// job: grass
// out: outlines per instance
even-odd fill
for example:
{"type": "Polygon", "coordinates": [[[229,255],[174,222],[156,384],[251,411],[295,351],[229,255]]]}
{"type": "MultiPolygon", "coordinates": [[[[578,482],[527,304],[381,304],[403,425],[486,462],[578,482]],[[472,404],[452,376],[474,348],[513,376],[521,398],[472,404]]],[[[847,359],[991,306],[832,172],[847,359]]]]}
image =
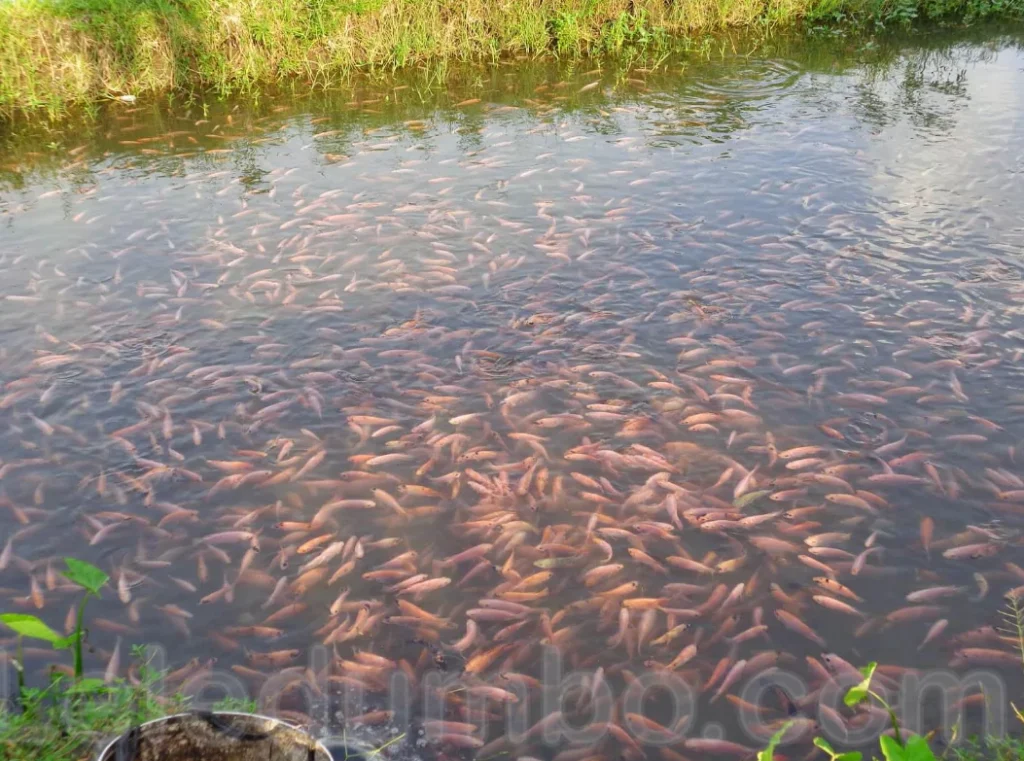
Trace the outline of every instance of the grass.
{"type": "MultiPolygon", "coordinates": [[[[1018,596],[1010,594],[1006,596],[1007,602],[1006,606],[1001,612],[1004,623],[999,629],[1015,646],[1015,648],[1020,655],[1022,667],[1024,669],[1024,605],[1018,596]]],[[[1015,703],[1011,702],[1011,707],[1019,721],[1024,725],[1024,713],[1015,703]]],[[[1024,751],[1018,757],[1024,759],[1024,751]]]]}
{"type": "MultiPolygon", "coordinates": [[[[973,738],[952,747],[944,758],[950,761],[1021,761],[1024,757],[1024,738],[1008,736],[1001,738],[991,737],[983,739],[973,738]]],[[[998,629],[1020,654],[1022,666],[1024,668],[1024,605],[1017,596],[1007,595],[1007,604],[1000,612],[1004,622],[998,629]]],[[[1015,703],[1011,702],[1011,707],[1019,721],[1024,725],[1024,715],[1015,703]]]]}
{"type": "Polygon", "coordinates": [[[185,708],[186,702],[182,697],[161,701],[154,697],[155,689],[162,675],[148,669],[143,661],[139,668],[139,684],[131,685],[121,682],[110,685],[85,684],[81,689],[65,676],[55,676],[46,688],[23,688],[19,694],[20,711],[10,705],[0,707],[0,757],[8,761],[77,761],[95,756],[97,743],[122,733],[135,724],[179,712],[185,708]]]}
{"type": "Polygon", "coordinates": [[[1024,758],[1024,741],[1018,738],[1008,737],[1000,739],[992,738],[984,742],[973,740],[969,741],[962,745],[951,748],[945,759],[949,761],[1019,761],[1024,758]]]}
{"type": "Polygon", "coordinates": [[[1007,604],[1000,612],[1004,622],[999,628],[1000,632],[1010,638],[1014,643],[1016,650],[1020,653],[1022,666],[1024,668],[1024,604],[1019,597],[1012,595],[1007,595],[1007,604]]]}
{"type": "Polygon", "coordinates": [[[0,115],[40,109],[56,116],[71,104],[93,103],[105,97],[213,89],[221,95],[292,80],[315,88],[336,84],[358,69],[392,69],[429,61],[496,59],[501,56],[616,54],[628,47],[667,47],[678,38],[731,27],[771,28],[808,21],[809,26],[854,24],[876,26],[940,19],[967,20],[1024,15],[1024,0],[273,0],[4,0],[0,5],[0,115]]]}
{"type": "MultiPolygon", "coordinates": [[[[163,698],[157,696],[160,683],[166,675],[148,668],[144,653],[141,649],[132,652],[138,664],[137,683],[133,684],[120,680],[112,684],[74,683],[67,677],[55,676],[47,687],[40,689],[26,688],[20,692],[21,709],[0,705],[0,757],[7,761],[81,761],[94,758],[104,743],[141,723],[188,710],[189,700],[179,695],[163,698]]],[[[252,701],[226,700],[213,706],[214,710],[254,713],[257,708],[252,701]]]]}
{"type": "MultiPolygon", "coordinates": [[[[1012,736],[1004,737],[970,738],[949,748],[942,761],[1021,761],[1024,757],[1024,738],[1012,736]]],[[[999,612],[1004,622],[998,629],[1020,654],[1022,667],[1024,667],[1024,605],[1018,597],[1008,594],[1006,606],[999,612]]],[[[1024,725],[1024,714],[1012,700],[1010,704],[1018,720],[1024,725]]]]}

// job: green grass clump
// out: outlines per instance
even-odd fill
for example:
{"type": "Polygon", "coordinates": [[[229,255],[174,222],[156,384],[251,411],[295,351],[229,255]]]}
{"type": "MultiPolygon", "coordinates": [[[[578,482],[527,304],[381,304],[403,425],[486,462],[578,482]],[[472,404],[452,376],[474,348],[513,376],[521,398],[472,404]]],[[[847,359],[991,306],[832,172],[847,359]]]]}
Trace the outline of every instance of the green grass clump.
{"type": "Polygon", "coordinates": [[[550,51],[565,56],[620,52],[626,47],[666,45],[671,38],[731,27],[762,27],[799,22],[886,25],[921,20],[1024,16],[1024,0],[273,0],[5,0],[0,3],[0,116],[19,110],[44,110],[56,115],[70,105],[96,101],[101,98],[176,90],[213,89],[223,95],[289,79],[317,87],[334,84],[357,68],[391,69],[432,60],[492,59],[504,55],[536,55],[550,51]]]}
{"type": "MultiPolygon", "coordinates": [[[[973,738],[951,747],[949,757],[950,761],[1021,761],[1024,757],[1024,738],[1009,736],[1003,737],[973,738]]],[[[1003,624],[998,628],[1021,655],[1022,666],[1024,666],[1024,606],[1019,598],[1013,595],[1007,595],[1007,602],[1001,613],[1003,624]]],[[[1010,706],[1019,721],[1024,724],[1024,714],[1012,700],[1010,706]]]]}
{"type": "MultiPolygon", "coordinates": [[[[120,679],[108,685],[98,680],[82,680],[76,683],[66,676],[55,675],[47,687],[40,689],[26,688],[21,691],[16,704],[0,705],[0,757],[6,761],[83,761],[94,758],[106,742],[138,724],[189,710],[189,700],[182,696],[160,697],[159,688],[166,675],[148,667],[143,649],[133,651],[138,667],[133,684],[120,679]]],[[[213,710],[255,713],[257,707],[254,701],[225,699],[212,706],[213,710]]]]}
{"type": "Polygon", "coordinates": [[[1012,737],[1004,738],[990,738],[986,741],[972,740],[951,748],[947,758],[951,761],[1019,761],[1024,758],[1024,740],[1012,737]]]}
{"type": "Polygon", "coordinates": [[[163,700],[156,698],[156,688],[163,675],[150,669],[144,662],[139,665],[137,685],[121,681],[108,685],[99,680],[84,680],[76,682],[62,675],[55,675],[46,688],[23,688],[15,704],[0,705],[0,757],[8,761],[76,761],[93,757],[102,741],[121,734],[133,725],[183,711],[186,700],[179,697],[163,700]]]}

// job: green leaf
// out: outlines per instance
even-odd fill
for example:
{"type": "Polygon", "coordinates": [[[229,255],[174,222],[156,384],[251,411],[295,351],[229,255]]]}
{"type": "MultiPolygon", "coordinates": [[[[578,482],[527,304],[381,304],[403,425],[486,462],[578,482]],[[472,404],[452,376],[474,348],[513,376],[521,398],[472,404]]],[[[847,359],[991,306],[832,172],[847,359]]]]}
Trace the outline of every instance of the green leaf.
{"type": "Polygon", "coordinates": [[[5,624],[21,636],[50,642],[56,648],[63,638],[38,617],[32,615],[8,613],[0,616],[0,622],[5,624]]]}
{"type": "Polygon", "coordinates": [[[880,747],[884,756],[887,761],[907,761],[907,757],[902,746],[892,737],[888,735],[884,735],[880,737],[880,747]]]}
{"type": "Polygon", "coordinates": [[[89,694],[102,692],[108,689],[106,684],[102,679],[90,678],[84,678],[71,686],[66,690],[66,694],[81,694],[85,693],[89,694]]]}
{"type": "Polygon", "coordinates": [[[109,581],[109,576],[104,572],[92,564],[72,558],[64,558],[67,568],[63,573],[67,579],[98,596],[100,588],[109,581]]]}
{"type": "Polygon", "coordinates": [[[68,649],[74,645],[78,637],[79,632],[74,632],[66,637],[60,638],[57,642],[53,643],[54,649],[68,649]]]}
{"type": "Polygon", "coordinates": [[[792,726],[794,722],[790,721],[784,724],[770,739],[767,746],[757,754],[757,761],[774,761],[774,753],[775,749],[788,729],[792,726]]]}
{"type": "Polygon", "coordinates": [[[835,752],[828,742],[824,738],[816,737],[813,741],[814,745],[829,755],[831,761],[862,761],[862,753],[855,751],[847,752],[839,754],[835,752]]]}
{"type": "Polygon", "coordinates": [[[905,761],[936,761],[936,758],[927,741],[923,736],[916,735],[909,738],[906,742],[903,748],[905,761]]]}
{"type": "Polygon", "coordinates": [[[1016,716],[1021,723],[1024,723],[1024,713],[1011,701],[1010,705],[1016,716]]]}
{"type": "Polygon", "coordinates": [[[814,737],[813,744],[828,754],[830,758],[835,759],[836,753],[827,741],[824,738],[814,737]]]}
{"type": "Polygon", "coordinates": [[[866,666],[859,670],[865,678],[858,684],[851,688],[846,694],[844,698],[844,702],[846,706],[851,707],[855,706],[865,700],[868,694],[870,683],[877,666],[877,662],[871,662],[866,666]]]}

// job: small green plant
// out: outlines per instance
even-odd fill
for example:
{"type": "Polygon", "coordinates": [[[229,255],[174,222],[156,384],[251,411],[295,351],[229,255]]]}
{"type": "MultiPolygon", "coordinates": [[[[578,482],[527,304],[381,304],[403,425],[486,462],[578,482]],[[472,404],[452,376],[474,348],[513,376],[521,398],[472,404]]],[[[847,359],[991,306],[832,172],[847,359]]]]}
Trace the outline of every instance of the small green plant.
{"type": "Polygon", "coordinates": [[[33,615],[9,613],[0,615],[0,621],[18,634],[15,668],[17,669],[19,693],[25,689],[22,644],[25,637],[49,642],[55,650],[72,649],[74,676],[76,681],[81,679],[83,672],[82,644],[84,639],[84,615],[85,605],[91,595],[99,597],[101,588],[109,581],[109,576],[100,569],[86,562],[71,558],[64,558],[66,568],[62,573],[67,579],[85,591],[77,610],[75,627],[71,634],[65,637],[60,635],[39,618],[33,615]]]}
{"type": "MultiPolygon", "coordinates": [[[[871,681],[877,667],[877,662],[872,662],[860,669],[863,679],[845,694],[844,703],[849,707],[853,707],[861,703],[870,697],[879,703],[888,713],[895,736],[896,741],[902,745],[902,735],[899,720],[894,711],[887,701],[870,688],[871,681]]],[[[883,745],[883,753],[886,750],[883,745]]]]}
{"type": "Polygon", "coordinates": [[[90,596],[100,597],[100,590],[109,580],[108,575],[98,568],[88,563],[72,558],[65,558],[66,570],[62,573],[68,580],[82,588],[85,592],[77,608],[75,629],[71,636],[74,652],[74,671],[76,679],[80,679],[83,671],[82,646],[84,635],[83,623],[85,606],[90,596]]]}
{"type": "Polygon", "coordinates": [[[757,761],[774,761],[774,753],[776,748],[779,744],[787,731],[792,726],[793,722],[786,722],[781,728],[772,735],[766,747],[757,753],[757,761]]]}
{"type": "MultiPolygon", "coordinates": [[[[844,698],[844,703],[849,707],[854,707],[869,699],[873,699],[887,711],[895,736],[883,735],[879,738],[879,747],[885,761],[938,761],[925,736],[914,735],[904,740],[898,717],[893,709],[886,700],[871,688],[871,682],[877,667],[877,663],[872,662],[860,669],[862,680],[848,690],[844,698]]],[[[862,761],[863,755],[858,751],[836,752],[825,739],[818,737],[813,740],[814,745],[828,756],[829,761],[862,761]]],[[[773,761],[774,750],[790,725],[786,724],[772,737],[767,747],[758,753],[756,761],[773,761]]],[[[957,761],[982,761],[982,759],[969,756],[957,756],[957,761]]],[[[1000,758],[993,761],[1010,761],[1000,758]]],[[[1016,755],[1015,759],[1024,758],[1016,755]]]]}
{"type": "Polygon", "coordinates": [[[1021,657],[1022,668],[1024,665],[1024,607],[1019,596],[1012,594],[1006,595],[1007,605],[1000,612],[1005,623],[1000,628],[1002,632],[1013,638],[1017,649],[1021,657]]]}
{"type": "MultiPolygon", "coordinates": [[[[1024,607],[1019,596],[1012,594],[1007,594],[1007,607],[1000,611],[1005,623],[1000,629],[1005,634],[1012,638],[1020,655],[1022,667],[1024,667],[1024,607]]],[[[1024,713],[1012,700],[1010,704],[1017,719],[1024,725],[1024,713]]]]}
{"type": "MultiPolygon", "coordinates": [[[[94,755],[98,743],[141,723],[186,710],[189,700],[181,695],[165,698],[157,692],[166,675],[152,668],[146,649],[140,646],[132,647],[132,659],[137,666],[134,683],[118,679],[108,684],[101,679],[83,678],[82,644],[85,638],[85,607],[91,596],[99,597],[102,589],[109,581],[108,575],[92,564],[66,557],[64,576],[85,592],[77,606],[74,630],[67,636],[60,635],[37,616],[11,613],[0,615],[0,621],[17,634],[18,649],[15,664],[18,676],[17,700],[9,703],[0,702],[0,759],[7,761],[80,761],[94,755]],[[25,684],[22,643],[25,638],[49,642],[55,650],[72,649],[74,661],[74,678],[54,673],[45,687],[30,687],[25,684]]],[[[257,708],[255,701],[226,698],[215,704],[213,710],[255,713],[257,708]]]]}

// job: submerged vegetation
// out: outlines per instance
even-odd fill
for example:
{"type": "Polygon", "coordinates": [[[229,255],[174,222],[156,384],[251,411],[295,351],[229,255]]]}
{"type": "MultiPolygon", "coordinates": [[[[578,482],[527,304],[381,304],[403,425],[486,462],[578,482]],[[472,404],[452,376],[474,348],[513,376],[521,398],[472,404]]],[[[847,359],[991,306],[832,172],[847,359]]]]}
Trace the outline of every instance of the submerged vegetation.
{"type": "Polygon", "coordinates": [[[538,55],[549,51],[565,56],[621,52],[625,48],[668,48],[674,40],[699,32],[739,26],[766,28],[805,20],[811,27],[848,24],[889,26],[919,20],[963,20],[1024,15],[1024,0],[321,0],[281,0],[277,2],[250,2],[243,0],[10,0],[0,5],[0,113],[42,108],[56,114],[69,104],[176,89],[212,88],[222,93],[251,89],[254,85],[294,80],[313,86],[331,85],[358,68],[395,68],[430,60],[492,59],[505,55],[538,55]]]}

